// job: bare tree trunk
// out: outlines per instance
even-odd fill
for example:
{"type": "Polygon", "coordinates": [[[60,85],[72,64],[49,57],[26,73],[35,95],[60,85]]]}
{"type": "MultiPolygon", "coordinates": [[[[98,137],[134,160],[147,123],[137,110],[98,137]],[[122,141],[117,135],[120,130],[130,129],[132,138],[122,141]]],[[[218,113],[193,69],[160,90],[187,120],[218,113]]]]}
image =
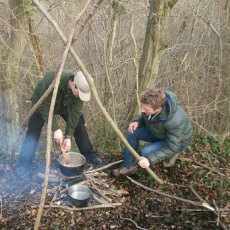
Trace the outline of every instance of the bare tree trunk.
{"type": "MultiPolygon", "coordinates": [[[[113,119],[116,124],[116,118],[115,99],[115,95],[113,83],[113,78],[115,78],[114,62],[113,53],[115,41],[115,39],[117,31],[117,25],[121,14],[124,13],[124,7],[121,3],[117,2],[112,3],[113,13],[110,24],[110,31],[109,36],[107,42],[105,64],[106,77],[105,80],[105,89],[104,104],[110,114],[112,114],[113,119]]],[[[116,137],[115,136],[114,132],[106,121],[105,118],[103,122],[104,126],[104,136],[108,137],[112,138],[110,139],[108,138],[108,142],[109,142],[116,137]]],[[[120,145],[119,138],[118,140],[117,138],[118,144],[119,147],[120,145]]]]}
{"type": "MultiPolygon", "coordinates": [[[[177,0],[150,0],[150,6],[149,15],[147,25],[143,50],[142,56],[140,61],[139,78],[139,86],[140,92],[137,92],[137,94],[145,89],[153,86],[156,77],[158,72],[160,62],[164,51],[167,46],[166,38],[168,23],[169,14],[173,6],[176,4],[177,0]]],[[[135,108],[131,111],[129,119],[132,120],[135,115],[139,113],[136,101],[133,101],[133,108],[135,108]]]]}
{"type": "Polygon", "coordinates": [[[30,15],[28,15],[28,21],[30,36],[30,40],[33,50],[36,66],[38,74],[39,77],[42,78],[44,74],[43,61],[41,45],[40,41],[39,36],[34,33],[34,25],[33,27],[34,21],[30,15]]]}
{"type": "Polygon", "coordinates": [[[19,77],[19,69],[23,52],[25,47],[26,41],[26,17],[24,13],[24,7],[21,1],[9,0],[8,5],[10,13],[10,23],[11,29],[9,38],[8,49],[5,56],[3,57],[2,62],[4,65],[0,74],[2,95],[3,103],[3,109],[4,117],[3,115],[4,123],[4,130],[1,131],[5,133],[2,140],[0,143],[0,149],[3,148],[9,151],[12,147],[12,144],[20,126],[19,127],[20,118],[19,109],[20,103],[20,99],[17,92],[17,84],[19,77]]]}

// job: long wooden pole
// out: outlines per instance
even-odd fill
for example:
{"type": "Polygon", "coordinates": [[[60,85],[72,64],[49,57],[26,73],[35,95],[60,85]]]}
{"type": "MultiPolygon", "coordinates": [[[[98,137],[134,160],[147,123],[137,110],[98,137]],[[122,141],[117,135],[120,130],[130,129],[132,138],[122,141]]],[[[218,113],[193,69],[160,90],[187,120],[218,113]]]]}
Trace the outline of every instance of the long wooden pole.
{"type": "MultiPolygon", "coordinates": [[[[141,158],[137,152],[131,147],[121,132],[118,128],[116,124],[112,119],[104,107],[99,97],[95,86],[93,80],[92,81],[87,70],[83,63],[74,50],[71,46],[70,51],[70,52],[82,71],[86,78],[90,86],[91,90],[96,102],[102,113],[108,122],[114,130],[118,136],[134,157],[140,162],[141,158]]],[[[67,40],[65,36],[56,22],[51,16],[44,8],[39,2],[38,0],[32,0],[54,28],[62,40],[65,45],[67,42],[67,40]]],[[[144,169],[149,173],[151,177],[160,184],[163,184],[163,181],[159,178],[157,176],[149,167],[144,169]]]]}
{"type": "MultiPolygon", "coordinates": [[[[71,31],[68,41],[67,41],[65,50],[60,64],[55,74],[55,78],[54,89],[50,107],[48,122],[47,133],[47,140],[46,161],[46,172],[44,181],[42,194],[41,198],[38,212],[34,228],[34,230],[38,230],[39,228],[41,218],[45,202],[47,188],[48,186],[49,177],[50,165],[50,157],[52,142],[52,137],[51,139],[52,131],[52,124],[54,108],[56,100],[59,85],[61,77],[61,75],[63,71],[66,59],[68,55],[72,42],[74,35],[75,29],[74,27],[71,31]]],[[[91,0],[88,0],[88,4],[86,4],[84,8],[78,15],[75,20],[74,26],[75,25],[76,25],[78,20],[86,9],[90,1],[91,0]]]]}

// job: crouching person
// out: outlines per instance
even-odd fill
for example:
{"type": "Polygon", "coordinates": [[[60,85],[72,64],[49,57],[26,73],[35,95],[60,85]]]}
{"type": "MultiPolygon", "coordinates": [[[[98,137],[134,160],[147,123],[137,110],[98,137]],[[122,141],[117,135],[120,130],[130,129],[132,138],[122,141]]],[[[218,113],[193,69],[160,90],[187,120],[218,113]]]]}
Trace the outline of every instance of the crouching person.
{"type": "MultiPolygon", "coordinates": [[[[57,94],[52,125],[52,129],[54,132],[54,138],[57,144],[63,144],[64,149],[67,151],[71,151],[71,139],[74,138],[81,154],[85,156],[87,164],[101,165],[103,163],[94,150],[89,138],[85,125],[84,117],[82,111],[83,103],[90,100],[91,93],[90,88],[85,77],[81,71],[78,71],[75,75],[72,71],[64,70],[61,76],[60,83],[57,94]],[[66,122],[66,129],[64,134],[60,128],[56,119],[56,115],[60,115],[66,122]]],[[[38,144],[43,125],[48,122],[49,111],[53,93],[52,91],[33,114],[30,118],[28,124],[28,129],[18,158],[16,170],[17,175],[22,178],[25,176],[28,171],[29,166],[32,164],[38,144]]],[[[32,106],[34,106],[47,90],[52,83],[55,77],[55,71],[54,70],[45,74],[44,78],[37,84],[32,96],[32,106]]]]}
{"type": "MultiPolygon", "coordinates": [[[[159,162],[169,159],[171,164],[175,163],[175,159],[181,151],[183,151],[189,144],[192,137],[193,128],[185,112],[178,104],[178,100],[175,94],[170,91],[164,91],[154,87],[154,88],[145,90],[142,94],[140,99],[141,105],[141,114],[135,118],[133,122],[129,125],[126,138],[129,143],[135,151],[138,151],[140,141],[145,141],[149,143],[141,150],[142,158],[138,163],[141,168],[146,168],[159,162]]],[[[136,172],[138,168],[133,156],[127,148],[125,148],[123,165],[120,168],[113,170],[113,175],[116,176],[132,174],[136,172]]]]}

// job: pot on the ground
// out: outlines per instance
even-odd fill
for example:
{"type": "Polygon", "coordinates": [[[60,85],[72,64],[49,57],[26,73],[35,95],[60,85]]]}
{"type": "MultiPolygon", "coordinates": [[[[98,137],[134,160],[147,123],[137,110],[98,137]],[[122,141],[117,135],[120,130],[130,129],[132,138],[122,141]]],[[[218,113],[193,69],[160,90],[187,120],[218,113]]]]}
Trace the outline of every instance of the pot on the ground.
{"type": "Polygon", "coordinates": [[[84,167],[86,160],[84,156],[82,154],[74,152],[70,152],[66,153],[68,157],[69,158],[71,163],[69,164],[66,163],[64,158],[62,154],[58,159],[60,172],[64,175],[67,176],[77,176],[82,174],[84,170],[84,167]]]}
{"type": "Polygon", "coordinates": [[[72,185],[74,186],[70,186],[68,190],[68,194],[70,197],[72,203],[78,207],[83,207],[87,206],[89,200],[91,195],[91,190],[87,187],[83,185],[72,185]]]}

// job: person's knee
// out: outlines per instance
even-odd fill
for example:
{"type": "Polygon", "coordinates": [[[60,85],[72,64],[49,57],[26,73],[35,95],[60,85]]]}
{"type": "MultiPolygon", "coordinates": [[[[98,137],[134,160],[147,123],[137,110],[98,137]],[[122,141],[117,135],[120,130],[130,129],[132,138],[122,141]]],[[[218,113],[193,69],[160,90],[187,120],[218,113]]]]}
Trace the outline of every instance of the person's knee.
{"type": "Polygon", "coordinates": [[[158,150],[164,146],[164,143],[162,142],[154,142],[156,143],[152,143],[147,145],[143,148],[142,148],[141,152],[142,156],[146,157],[148,155],[153,152],[157,151],[158,150]]]}
{"type": "Polygon", "coordinates": [[[141,150],[141,154],[143,157],[147,157],[148,155],[149,154],[153,151],[150,152],[148,148],[144,148],[142,149],[141,150]]]}

